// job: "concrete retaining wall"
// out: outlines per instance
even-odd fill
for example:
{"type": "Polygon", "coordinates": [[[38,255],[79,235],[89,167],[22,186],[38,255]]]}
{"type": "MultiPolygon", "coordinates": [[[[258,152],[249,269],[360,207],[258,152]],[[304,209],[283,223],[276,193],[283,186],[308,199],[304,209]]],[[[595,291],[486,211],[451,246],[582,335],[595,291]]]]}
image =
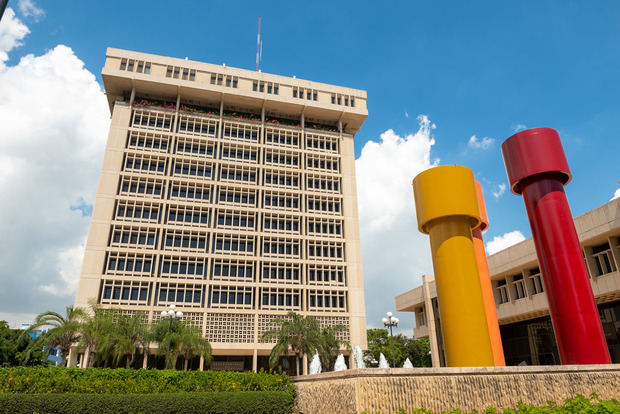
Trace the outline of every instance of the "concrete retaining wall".
{"type": "Polygon", "coordinates": [[[587,395],[596,392],[604,399],[620,399],[620,364],[607,365],[496,367],[465,368],[359,369],[302,376],[293,379],[297,392],[296,407],[301,414],[330,413],[360,413],[365,410],[372,414],[379,412],[383,414],[397,413],[400,408],[410,410],[423,407],[438,412],[456,409],[466,410],[483,409],[487,406],[493,406],[498,408],[515,407],[519,401],[530,404],[544,404],[548,401],[561,402],[578,394],[587,395]]]}

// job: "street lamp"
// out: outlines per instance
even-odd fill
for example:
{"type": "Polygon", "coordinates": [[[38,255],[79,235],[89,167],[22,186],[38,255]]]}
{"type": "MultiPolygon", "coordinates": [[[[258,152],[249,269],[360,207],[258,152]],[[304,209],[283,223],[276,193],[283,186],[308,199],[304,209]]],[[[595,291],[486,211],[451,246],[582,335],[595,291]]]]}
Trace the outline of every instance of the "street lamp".
{"type": "Polygon", "coordinates": [[[395,369],[395,358],[394,345],[392,328],[398,326],[399,320],[399,319],[393,316],[392,312],[387,312],[387,319],[386,317],[382,318],[382,321],[385,327],[389,327],[391,340],[392,350],[392,358],[393,366],[395,369]]]}
{"type": "Polygon", "coordinates": [[[167,351],[166,356],[165,369],[168,369],[169,357],[171,338],[171,332],[172,322],[180,319],[184,314],[180,311],[175,311],[176,306],[172,303],[169,307],[169,310],[165,311],[165,310],[161,312],[162,320],[169,320],[169,327],[168,338],[167,351]]]}

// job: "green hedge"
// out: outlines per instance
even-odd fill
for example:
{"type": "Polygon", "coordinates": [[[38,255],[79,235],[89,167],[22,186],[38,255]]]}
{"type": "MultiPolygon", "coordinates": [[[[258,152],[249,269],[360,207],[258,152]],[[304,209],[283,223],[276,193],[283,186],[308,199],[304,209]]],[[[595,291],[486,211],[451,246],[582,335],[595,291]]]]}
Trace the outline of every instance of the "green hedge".
{"type": "Polygon", "coordinates": [[[258,373],[245,373],[221,371],[129,370],[125,369],[79,368],[11,367],[13,368],[0,368],[0,394],[11,393],[83,393],[106,394],[143,394],[189,392],[223,392],[246,391],[282,391],[293,395],[294,388],[285,373],[269,373],[262,371],[258,373]]]}
{"type": "MultiPolygon", "coordinates": [[[[575,398],[566,399],[563,404],[557,404],[551,400],[547,404],[542,406],[537,406],[519,403],[517,409],[507,408],[500,410],[492,407],[488,407],[481,413],[488,414],[495,414],[499,413],[508,414],[571,414],[575,413],[604,414],[620,413],[620,402],[614,399],[608,400],[601,400],[598,394],[594,393],[588,398],[578,393],[575,398]]],[[[401,408],[397,414],[435,414],[435,412],[423,408],[410,411],[405,410],[401,408]]],[[[457,410],[443,412],[442,414],[467,414],[467,411],[457,410]]],[[[470,413],[479,413],[476,409],[470,413]]],[[[366,410],[360,414],[369,414],[366,410]]],[[[378,412],[376,414],[382,414],[378,412]]]]}
{"type": "Polygon", "coordinates": [[[211,413],[224,414],[231,413],[286,414],[291,413],[294,401],[292,396],[289,392],[269,391],[252,391],[244,392],[149,394],[0,394],[0,413],[23,414],[80,414],[84,413],[111,414],[157,414],[180,413],[186,414],[211,413]]]}

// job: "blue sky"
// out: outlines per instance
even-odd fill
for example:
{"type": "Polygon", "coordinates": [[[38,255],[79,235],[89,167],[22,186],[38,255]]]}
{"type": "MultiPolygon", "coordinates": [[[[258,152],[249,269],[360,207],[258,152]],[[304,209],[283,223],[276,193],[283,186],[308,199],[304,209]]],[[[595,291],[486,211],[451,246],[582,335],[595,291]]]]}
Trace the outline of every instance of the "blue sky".
{"type": "MultiPolygon", "coordinates": [[[[484,187],[491,226],[485,235],[486,240],[518,230],[527,238],[530,232],[522,200],[508,191],[498,194],[506,179],[500,149],[501,143],[518,129],[543,126],[559,130],[574,177],[566,190],[575,216],[607,202],[619,187],[620,119],[620,3],[552,1],[494,2],[329,2],[317,1],[298,5],[291,2],[229,2],[151,1],[147,2],[41,1],[33,4],[45,13],[39,16],[19,11],[20,0],[8,1],[30,33],[8,53],[7,68],[12,69],[24,55],[42,56],[59,45],[67,45],[99,82],[107,46],[254,69],[257,16],[263,15],[263,71],[368,90],[369,117],[356,138],[356,158],[369,141],[385,144],[379,136],[391,128],[401,144],[411,137],[426,136],[427,151],[419,153],[443,164],[460,164],[471,168],[484,187]],[[417,116],[426,115],[435,128],[422,131],[417,116]],[[474,135],[478,146],[468,144],[474,135]]],[[[378,309],[393,310],[393,296],[418,285],[421,272],[429,271],[428,251],[419,251],[420,262],[400,267],[395,262],[384,267],[399,276],[382,285],[378,256],[367,252],[373,249],[372,233],[361,222],[366,286],[383,293],[366,297],[369,325],[379,324],[378,309]]],[[[394,237],[394,243],[406,244],[407,233],[396,231],[398,220],[411,220],[413,201],[409,196],[392,201],[405,204],[382,237],[394,237]]],[[[72,213],[89,212],[88,203],[93,196],[76,194],[66,203],[72,213]]],[[[388,180],[404,172],[394,170],[381,175],[388,180]]],[[[73,296],[68,293],[60,298],[70,304],[73,296]]],[[[0,268],[0,278],[8,277],[9,270],[0,268]]],[[[402,325],[408,329],[413,325],[410,321],[402,325]]]]}

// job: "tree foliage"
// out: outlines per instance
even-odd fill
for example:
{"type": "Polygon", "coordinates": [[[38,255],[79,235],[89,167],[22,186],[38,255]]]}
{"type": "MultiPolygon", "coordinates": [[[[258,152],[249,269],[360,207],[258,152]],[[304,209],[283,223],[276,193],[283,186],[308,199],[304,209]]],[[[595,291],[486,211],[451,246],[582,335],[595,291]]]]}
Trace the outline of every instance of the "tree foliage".
{"type": "MultiPolygon", "coordinates": [[[[77,344],[79,350],[85,352],[83,366],[123,367],[130,368],[136,364],[137,357],[147,349],[152,341],[156,343],[160,354],[165,354],[169,337],[168,328],[172,328],[170,334],[171,343],[170,366],[174,367],[178,357],[184,358],[186,370],[190,359],[197,356],[203,356],[208,363],[211,358],[211,347],[207,339],[203,337],[199,329],[192,327],[181,321],[174,321],[171,327],[167,321],[161,321],[151,326],[147,325],[145,315],[142,311],[126,315],[119,309],[104,309],[93,302],[89,311],[67,307],[65,316],[52,312],[46,312],[37,316],[33,325],[26,331],[21,334],[21,338],[30,338],[29,333],[42,328],[52,327],[27,346],[25,354],[33,354],[32,361],[40,361],[42,358],[35,358],[33,353],[50,350],[57,346],[61,348],[62,356],[67,356],[71,347],[77,344]]],[[[3,357],[0,353],[0,364],[3,357]]],[[[66,357],[62,364],[66,365],[66,357]]],[[[0,339],[0,348],[3,343],[0,339]]]]}
{"type": "Polygon", "coordinates": [[[280,356],[289,354],[289,348],[297,359],[296,374],[300,375],[300,361],[304,354],[310,358],[321,345],[321,331],[319,323],[316,318],[309,316],[303,316],[293,312],[289,312],[286,319],[282,318],[275,319],[274,323],[279,326],[274,329],[267,331],[262,335],[261,340],[267,342],[275,339],[276,343],[272,350],[269,359],[270,367],[273,368],[278,364],[280,356]]]}
{"type": "MultiPolygon", "coordinates": [[[[394,356],[396,367],[402,367],[406,358],[409,358],[414,367],[431,367],[430,346],[429,342],[427,338],[418,339],[412,339],[400,334],[394,335],[394,356]]],[[[386,329],[367,329],[368,351],[365,352],[365,360],[369,366],[377,366],[382,352],[391,366],[392,364],[392,346],[388,330],[386,329]]]]}
{"type": "Polygon", "coordinates": [[[35,319],[34,323],[30,327],[24,334],[28,334],[39,329],[46,327],[50,327],[46,332],[37,337],[32,346],[34,348],[42,349],[48,353],[51,349],[60,348],[63,358],[63,366],[66,365],[69,352],[72,345],[79,340],[79,335],[80,327],[87,316],[83,309],[67,306],[65,310],[65,315],[50,311],[39,314],[35,319]]]}
{"type": "Polygon", "coordinates": [[[157,324],[153,325],[148,339],[158,344],[158,354],[165,355],[167,351],[168,343],[170,341],[169,367],[175,367],[178,357],[184,358],[184,370],[187,370],[188,363],[193,357],[200,356],[204,357],[205,361],[209,363],[211,359],[211,346],[208,340],[202,336],[199,328],[190,326],[178,320],[171,321],[167,320],[160,320],[157,324]]]}
{"type": "Polygon", "coordinates": [[[0,321],[0,366],[37,365],[46,364],[42,349],[34,355],[30,355],[29,348],[34,341],[30,335],[22,335],[23,331],[19,330],[11,329],[6,321],[0,321]]]}

